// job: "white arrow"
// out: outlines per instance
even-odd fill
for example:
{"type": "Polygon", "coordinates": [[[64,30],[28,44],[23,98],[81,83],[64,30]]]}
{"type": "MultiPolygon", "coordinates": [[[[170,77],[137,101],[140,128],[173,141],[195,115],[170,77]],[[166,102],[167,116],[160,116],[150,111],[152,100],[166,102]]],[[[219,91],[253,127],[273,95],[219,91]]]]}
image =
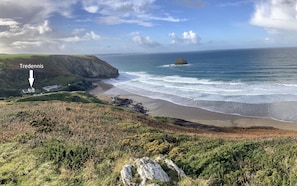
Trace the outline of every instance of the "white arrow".
{"type": "Polygon", "coordinates": [[[33,75],[33,70],[29,70],[29,80],[28,78],[31,88],[34,88],[32,87],[33,85],[34,80],[33,75]]]}

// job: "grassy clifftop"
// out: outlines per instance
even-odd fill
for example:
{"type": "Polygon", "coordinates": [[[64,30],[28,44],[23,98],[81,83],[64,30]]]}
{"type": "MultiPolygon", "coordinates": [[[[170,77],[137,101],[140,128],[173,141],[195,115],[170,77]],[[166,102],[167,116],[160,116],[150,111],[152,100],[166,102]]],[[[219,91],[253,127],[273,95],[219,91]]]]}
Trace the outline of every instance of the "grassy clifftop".
{"type": "MultiPolygon", "coordinates": [[[[155,118],[146,116],[117,107],[93,102],[83,103],[78,99],[66,102],[55,100],[56,101],[13,102],[0,102],[0,184],[17,185],[120,185],[120,169],[132,157],[154,157],[161,155],[171,159],[181,167],[189,177],[181,180],[175,178],[168,185],[283,185],[297,185],[297,146],[296,133],[272,129],[263,129],[262,134],[258,132],[256,136],[245,135],[252,133],[253,129],[239,129],[227,130],[195,128],[188,128],[174,125],[174,119],[168,118],[155,118]],[[240,135],[235,139],[227,139],[222,137],[234,136],[236,132],[240,135]]],[[[83,93],[79,94],[74,95],[83,98],[90,97],[83,93]]],[[[72,95],[60,96],[60,100],[72,95]]]]}
{"type": "Polygon", "coordinates": [[[94,56],[62,55],[0,55],[0,97],[5,97],[19,95],[21,90],[24,89],[29,88],[28,77],[29,79],[29,70],[34,70],[34,88],[39,89],[45,86],[53,85],[57,84],[63,86],[84,80],[86,78],[110,78],[118,76],[118,70],[110,65],[94,56]],[[23,68],[22,64],[23,65],[39,65],[43,68],[23,68]]]}

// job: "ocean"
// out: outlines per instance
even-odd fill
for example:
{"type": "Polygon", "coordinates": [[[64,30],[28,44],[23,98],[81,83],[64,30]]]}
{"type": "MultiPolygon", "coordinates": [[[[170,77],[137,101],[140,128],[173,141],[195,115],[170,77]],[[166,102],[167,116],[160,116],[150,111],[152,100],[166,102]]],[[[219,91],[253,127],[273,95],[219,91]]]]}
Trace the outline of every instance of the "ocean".
{"type": "Polygon", "coordinates": [[[253,117],[268,118],[284,121],[293,122],[297,122],[297,48],[275,48],[273,49],[249,49],[205,51],[174,53],[142,54],[115,54],[97,55],[100,59],[104,60],[119,69],[120,73],[119,77],[115,79],[107,80],[107,82],[119,88],[135,94],[168,101],[181,105],[201,108],[216,112],[253,117]],[[187,65],[174,65],[175,60],[179,57],[186,59],[188,63],[187,65]]]}

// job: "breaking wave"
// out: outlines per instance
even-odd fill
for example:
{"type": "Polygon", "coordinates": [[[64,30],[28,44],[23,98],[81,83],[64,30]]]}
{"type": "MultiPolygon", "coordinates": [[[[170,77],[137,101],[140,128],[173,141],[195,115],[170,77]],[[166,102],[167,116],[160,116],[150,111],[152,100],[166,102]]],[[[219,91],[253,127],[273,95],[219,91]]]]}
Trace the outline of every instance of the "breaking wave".
{"type": "Polygon", "coordinates": [[[193,77],[182,77],[177,75],[167,76],[155,75],[144,72],[122,72],[117,79],[108,80],[108,82],[115,86],[135,94],[141,95],[156,99],[161,99],[182,105],[201,108],[217,112],[233,114],[256,117],[266,117],[278,120],[289,121],[297,121],[297,85],[295,84],[268,83],[252,82],[228,81],[215,81],[207,79],[200,79],[193,77]]]}

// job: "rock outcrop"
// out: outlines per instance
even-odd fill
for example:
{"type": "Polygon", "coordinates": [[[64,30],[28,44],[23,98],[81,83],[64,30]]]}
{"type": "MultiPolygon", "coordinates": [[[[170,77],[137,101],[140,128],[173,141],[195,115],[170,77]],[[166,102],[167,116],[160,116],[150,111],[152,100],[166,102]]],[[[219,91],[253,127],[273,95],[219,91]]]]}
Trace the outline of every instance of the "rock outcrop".
{"type": "Polygon", "coordinates": [[[168,159],[164,157],[159,157],[154,160],[153,160],[148,157],[145,157],[141,158],[137,158],[132,160],[131,164],[124,165],[121,171],[121,177],[122,181],[125,186],[146,186],[151,185],[158,186],[158,184],[147,184],[147,182],[160,182],[169,183],[171,179],[168,175],[164,170],[161,165],[165,165],[170,169],[171,169],[176,172],[179,176],[179,178],[185,177],[186,175],[183,170],[178,167],[173,161],[168,159]],[[133,179],[136,175],[133,175],[133,171],[132,170],[133,168],[137,170],[137,173],[140,179],[134,179],[135,180],[142,180],[138,183],[133,182],[133,179]]]}
{"type": "Polygon", "coordinates": [[[177,58],[175,62],[175,65],[181,65],[188,64],[186,60],[180,57],[181,58],[177,58]]]}
{"type": "Polygon", "coordinates": [[[170,169],[177,172],[177,173],[180,179],[181,178],[186,176],[186,175],[183,170],[178,167],[173,161],[162,156],[163,157],[160,157],[156,158],[156,162],[160,163],[161,162],[163,161],[167,166],[170,169]]]}
{"type": "Polygon", "coordinates": [[[123,184],[129,186],[135,185],[132,181],[133,176],[132,171],[132,166],[130,165],[124,165],[120,173],[121,173],[121,176],[123,184]]]}
{"type": "Polygon", "coordinates": [[[132,99],[125,98],[121,98],[118,96],[116,96],[111,98],[112,104],[115,106],[123,107],[133,111],[136,112],[143,114],[147,114],[147,111],[142,104],[143,103],[134,103],[132,99]]]}
{"type": "Polygon", "coordinates": [[[135,162],[137,167],[137,171],[140,176],[142,180],[142,181],[140,185],[145,185],[148,179],[149,180],[154,180],[164,182],[168,182],[170,181],[169,177],[159,164],[147,157],[143,157],[145,158],[136,159],[135,162]]]}

